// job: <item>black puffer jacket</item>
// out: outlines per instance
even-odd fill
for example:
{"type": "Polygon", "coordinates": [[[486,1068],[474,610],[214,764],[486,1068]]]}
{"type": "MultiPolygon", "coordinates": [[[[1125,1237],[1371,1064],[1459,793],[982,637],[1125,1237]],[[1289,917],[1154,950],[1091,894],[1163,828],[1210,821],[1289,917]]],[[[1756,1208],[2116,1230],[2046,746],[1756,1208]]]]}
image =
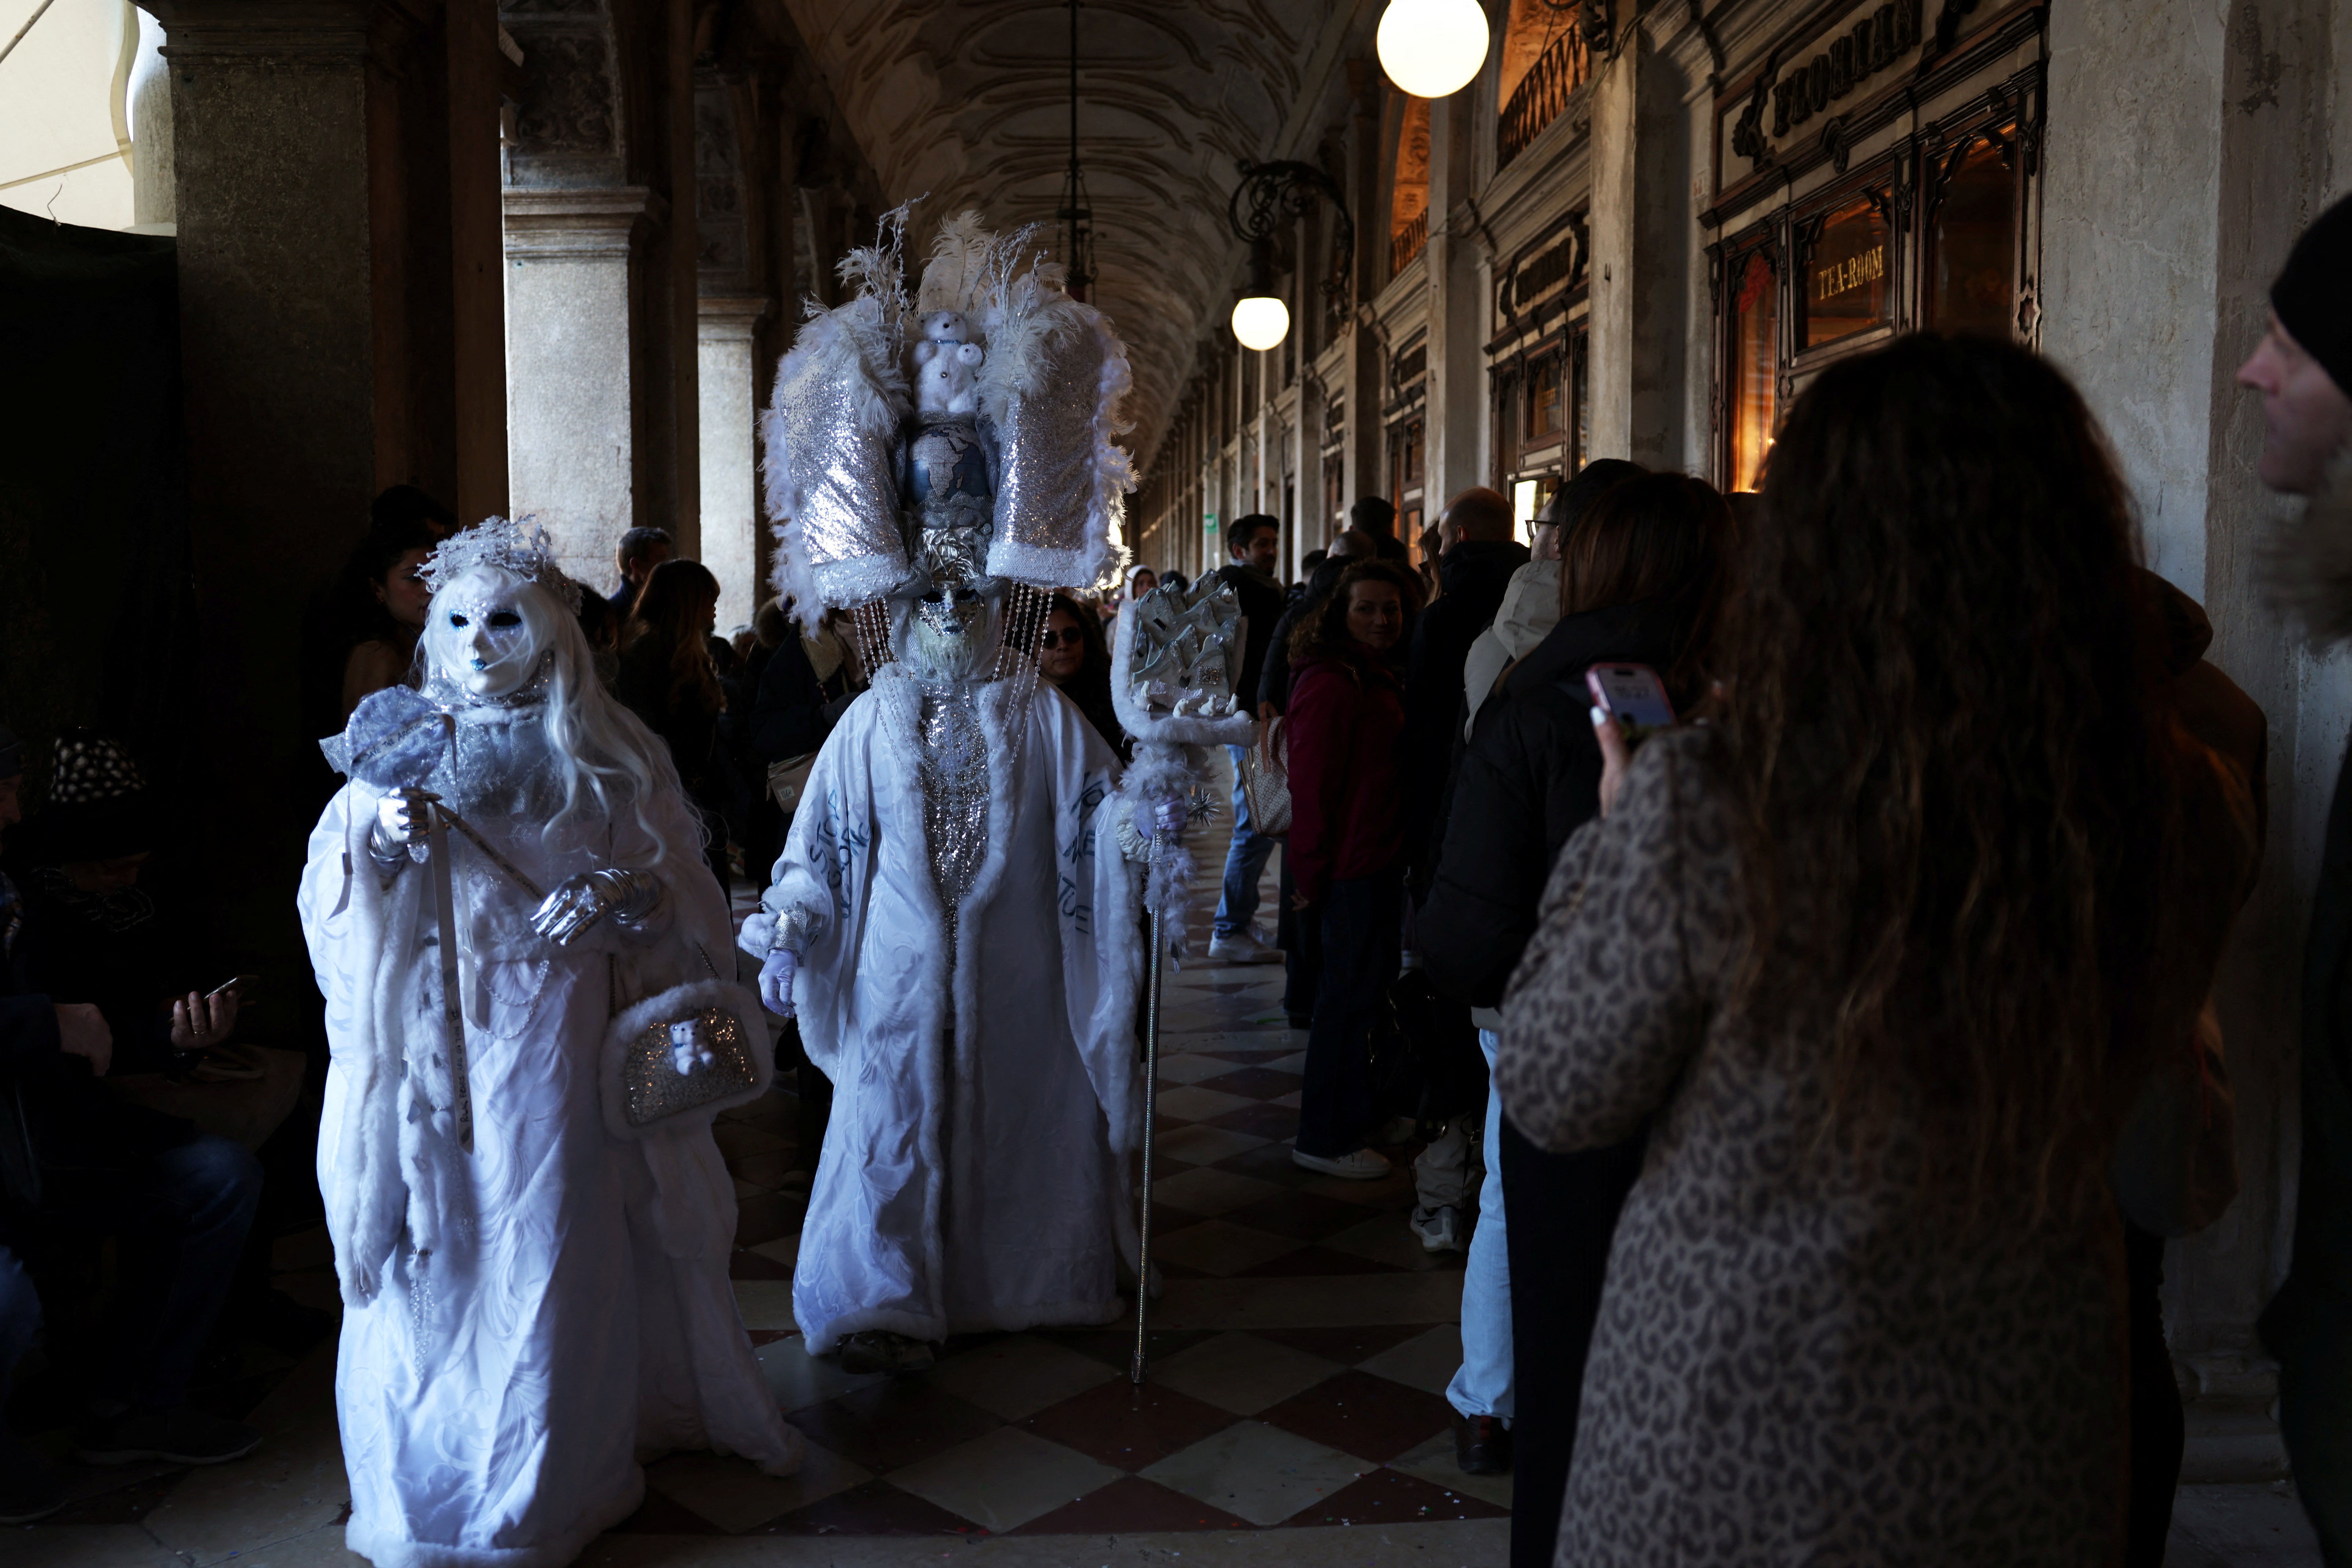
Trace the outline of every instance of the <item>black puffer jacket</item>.
{"type": "Polygon", "coordinates": [[[1433,981],[1445,993],[1474,1006],[1495,1007],[1537,926],[1538,908],[1560,848],[1573,831],[1598,813],[1601,758],[1591,722],[1585,671],[1598,661],[1638,662],[1665,673],[1676,660],[1689,628],[1689,611],[1682,605],[1656,601],[1605,609],[1563,619],[1506,678],[1501,692],[1483,707],[1454,787],[1452,805],[1432,888],[1414,925],[1421,957],[1433,981]]]}
{"type": "Polygon", "coordinates": [[[1235,690],[1248,710],[1255,713],[1265,663],[1278,626],[1282,623],[1286,607],[1284,585],[1275,578],[1235,562],[1218,569],[1217,580],[1232,585],[1247,622],[1244,660],[1235,690]]]}
{"type": "Polygon", "coordinates": [[[1465,701],[1464,672],[1470,646],[1495,619],[1513,574],[1530,560],[1528,549],[1516,541],[1463,540],[1443,557],[1438,569],[1443,591],[1419,616],[1412,638],[1405,693],[1406,728],[1402,747],[1408,860],[1416,869],[1415,888],[1425,887],[1439,809],[1456,747],[1465,701]]]}

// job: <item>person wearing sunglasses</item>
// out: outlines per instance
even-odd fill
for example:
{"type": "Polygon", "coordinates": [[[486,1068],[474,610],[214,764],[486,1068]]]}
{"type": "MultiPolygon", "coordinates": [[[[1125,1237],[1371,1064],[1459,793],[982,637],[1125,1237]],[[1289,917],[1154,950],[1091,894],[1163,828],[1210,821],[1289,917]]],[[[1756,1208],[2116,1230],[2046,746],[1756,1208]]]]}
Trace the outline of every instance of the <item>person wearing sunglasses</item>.
{"type": "Polygon", "coordinates": [[[1110,684],[1110,659],[1100,619],[1069,595],[1057,593],[1052,599],[1038,651],[1040,679],[1060,689],[1123,762],[1131,760],[1131,744],[1115,714],[1110,684]]]}

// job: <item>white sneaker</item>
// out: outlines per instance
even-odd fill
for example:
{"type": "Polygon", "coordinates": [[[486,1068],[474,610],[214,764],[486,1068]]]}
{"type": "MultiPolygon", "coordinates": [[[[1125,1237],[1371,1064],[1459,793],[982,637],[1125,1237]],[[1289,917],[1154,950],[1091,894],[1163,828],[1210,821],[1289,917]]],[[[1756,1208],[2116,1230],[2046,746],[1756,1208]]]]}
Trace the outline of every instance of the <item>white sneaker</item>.
{"type": "Polygon", "coordinates": [[[1377,1180],[1390,1173],[1393,1167],[1388,1158],[1378,1151],[1368,1147],[1341,1157],[1333,1158],[1312,1155],[1293,1149],[1291,1154],[1292,1163],[1300,1167],[1344,1179],[1360,1180],[1377,1180]]]}
{"type": "Polygon", "coordinates": [[[1444,1205],[1433,1208],[1416,1207],[1409,1222],[1410,1227],[1428,1253],[1458,1252],[1465,1250],[1459,1236],[1459,1211],[1454,1205],[1444,1205]]]}
{"type": "Polygon", "coordinates": [[[1209,947],[1209,956],[1213,961],[1245,964],[1280,963],[1286,958],[1282,952],[1261,942],[1254,931],[1241,931],[1229,936],[1213,935],[1209,947]]]}

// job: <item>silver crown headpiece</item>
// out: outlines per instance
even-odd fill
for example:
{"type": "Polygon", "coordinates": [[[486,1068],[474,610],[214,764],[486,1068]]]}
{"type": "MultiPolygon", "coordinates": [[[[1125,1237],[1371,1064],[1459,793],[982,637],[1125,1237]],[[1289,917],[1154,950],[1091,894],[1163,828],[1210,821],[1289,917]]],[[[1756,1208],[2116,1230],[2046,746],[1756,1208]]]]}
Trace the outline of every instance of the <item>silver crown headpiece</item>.
{"type": "Polygon", "coordinates": [[[554,594],[566,608],[576,614],[581,603],[581,586],[556,567],[551,535],[530,517],[511,520],[494,515],[447,538],[429,555],[419,574],[436,595],[449,583],[478,567],[495,567],[530,581],[554,594]]]}

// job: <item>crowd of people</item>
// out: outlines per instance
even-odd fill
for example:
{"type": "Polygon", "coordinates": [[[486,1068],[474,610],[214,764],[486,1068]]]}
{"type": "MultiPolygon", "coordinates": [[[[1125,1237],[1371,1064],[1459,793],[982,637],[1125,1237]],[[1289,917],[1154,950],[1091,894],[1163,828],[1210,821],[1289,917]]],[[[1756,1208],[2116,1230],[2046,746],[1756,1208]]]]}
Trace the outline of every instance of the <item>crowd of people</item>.
{"type": "MultiPolygon", "coordinates": [[[[2210,662],[2202,608],[2146,568],[2125,483],[2084,402],[2058,369],[2011,344],[1917,334],[1826,370],[1788,410],[1759,497],[1608,458],[1569,475],[1526,530],[1503,494],[1467,489],[1411,549],[1374,496],[1285,584],[1279,519],[1235,519],[1217,573],[1245,626],[1234,687],[1262,739],[1239,746],[1211,961],[1285,965],[1284,1011],[1307,1037],[1292,1161],[1324,1176],[1376,1181],[1412,1160],[1420,1245],[1465,1254],[1459,1366],[1446,1390],[1464,1471],[1515,1474],[1511,1564],[1692,1562],[2161,1563],[2183,1444],[2159,1300],[2164,1242],[2211,1222],[2233,1192],[2226,1068],[2209,992],[2265,833],[2264,716],[2210,662]],[[1248,776],[1268,756],[1287,774],[1287,827],[1255,819],[1248,776]],[[1279,852],[1278,907],[1262,926],[1259,887],[1279,852]]],[[[478,1363],[419,1326],[488,1278],[436,1271],[418,1198],[439,1181],[402,1120],[503,1138],[520,1219],[484,1226],[501,1278],[637,1299],[646,1334],[604,1346],[516,1427],[466,1435],[469,1465],[551,1542],[626,1500],[633,1451],[590,1408],[660,1385],[655,1426],[788,1474],[799,1457],[731,1323],[723,1248],[688,1194],[725,1187],[705,1121],[633,1130],[645,1166],[612,1169],[594,1103],[532,1075],[533,1040],[733,972],[730,884],[767,885],[761,994],[776,1013],[836,1010],[872,965],[933,963],[900,940],[814,968],[900,893],[868,850],[833,844],[843,792],[883,792],[896,742],[856,626],[774,599],[722,638],[718,580],[657,528],[622,536],[612,593],[571,583],[521,534],[488,539],[403,486],[304,618],[303,720],[356,781],[404,692],[446,690],[464,732],[425,789],[329,787],[300,901],[333,1030],[430,1035],[447,1008],[449,889],[413,871],[434,821],[509,812],[541,826],[464,895],[530,996],[489,989],[463,1037],[496,1070],[413,1052],[400,1086],[355,1079],[321,1105],[315,1067],[237,1047],[241,1004],[184,888],[148,873],[161,837],[136,758],[102,732],[58,737],[37,816],[19,810],[26,748],[0,738],[0,1379],[41,1336],[82,1382],[81,1459],[222,1463],[261,1437],[187,1401],[215,1320],[262,1265],[273,1138],[307,1114],[331,1163],[372,1173],[328,1194],[345,1297],[345,1448],[447,1442],[489,1382],[583,1342],[554,1309],[478,1363]],[[70,1312],[102,1292],[113,1311],[102,1341],[67,1331],[70,1312]],[[94,1289],[88,1247],[112,1235],[119,1278],[94,1289]]],[[[1077,1208],[1053,1269],[1023,1275],[876,1175],[929,1110],[856,1083],[851,1130],[826,1136],[826,1074],[785,1046],[801,1093],[803,1155],[871,1144],[865,1210],[843,1198],[802,1248],[811,1342],[860,1372],[928,1365],[930,1330],[1116,1311],[1108,1204],[1127,1149],[1112,1128],[1099,1169],[986,1135],[951,1153],[1034,1213],[1077,1208]],[[946,1254],[955,1300],[875,1302],[873,1283],[946,1254]]],[[[2352,925],[2352,821],[2340,785],[2311,931],[2300,1217],[2293,1272],[2263,1326],[2283,1364],[2281,1422],[2328,1561],[2351,1561],[2352,1087],[2339,995],[2352,925]]],[[[2281,548],[2278,595],[2324,641],[2352,634],[2344,560],[2352,342],[2337,296],[2352,247],[2349,202],[2299,243],[2242,382],[2263,399],[2265,483],[2310,501],[2281,548]]],[[[1107,594],[1047,595],[1034,625],[1040,710],[919,718],[1034,763],[1043,822],[1086,812],[1138,750],[1122,724],[1106,621],[1180,576],[1137,564],[1107,594]]],[[[1011,973],[1050,946],[1073,1000],[1071,1067],[994,1097],[1034,1125],[1097,1126],[1097,1058],[1128,1048],[1118,964],[946,899],[961,868],[932,844],[947,956],[986,943],[1011,973]]],[[[1029,1026],[953,982],[928,1028],[977,1083],[993,1069],[967,1031],[1029,1026]]],[[[0,1428],[0,1521],[39,1518],[61,1499],[47,1461],[0,1428]]],[[[906,650],[968,680],[952,595],[911,609],[906,650]]],[[[355,1547],[404,1508],[396,1477],[354,1461],[355,1547]]],[[[1123,868],[1102,865],[1090,945],[1140,930],[1123,868]]]]}

